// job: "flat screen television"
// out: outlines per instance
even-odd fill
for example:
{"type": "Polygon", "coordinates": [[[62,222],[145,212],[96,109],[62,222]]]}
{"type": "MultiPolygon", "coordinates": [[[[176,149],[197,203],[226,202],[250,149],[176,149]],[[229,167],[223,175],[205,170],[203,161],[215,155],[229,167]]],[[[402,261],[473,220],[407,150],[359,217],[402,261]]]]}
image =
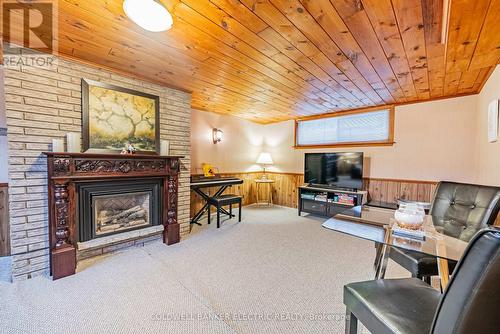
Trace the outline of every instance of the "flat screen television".
{"type": "Polygon", "coordinates": [[[347,152],[343,153],[305,153],[305,163],[304,180],[308,185],[332,188],[347,189],[351,189],[355,190],[362,189],[363,183],[363,152],[347,152]]]}

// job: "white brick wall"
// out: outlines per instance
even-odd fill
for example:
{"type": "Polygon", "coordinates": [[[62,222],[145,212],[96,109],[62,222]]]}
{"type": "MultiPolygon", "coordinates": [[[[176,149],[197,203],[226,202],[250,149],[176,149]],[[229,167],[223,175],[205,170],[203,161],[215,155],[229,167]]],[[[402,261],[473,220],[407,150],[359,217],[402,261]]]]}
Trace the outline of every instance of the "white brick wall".
{"type": "Polygon", "coordinates": [[[81,132],[81,90],[80,83],[82,78],[92,79],[160,96],[160,138],[170,140],[170,154],[175,155],[183,155],[179,188],[179,222],[181,226],[181,236],[189,232],[189,211],[190,129],[191,96],[187,93],[113,73],[99,68],[59,59],[54,68],[46,69],[32,67],[6,68],[5,73],[5,92],[9,153],[9,169],[10,217],[13,261],[13,279],[18,280],[48,274],[49,265],[48,248],[47,185],[46,160],[41,152],[51,150],[52,138],[65,138],[66,132],[81,132]]]}

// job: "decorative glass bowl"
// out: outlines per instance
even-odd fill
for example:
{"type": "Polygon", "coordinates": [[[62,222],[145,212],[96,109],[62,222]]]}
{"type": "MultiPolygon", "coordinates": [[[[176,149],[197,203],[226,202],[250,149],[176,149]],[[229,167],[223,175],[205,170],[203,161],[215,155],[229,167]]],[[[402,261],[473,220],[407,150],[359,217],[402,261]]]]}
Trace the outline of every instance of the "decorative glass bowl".
{"type": "Polygon", "coordinates": [[[425,214],[424,208],[416,203],[402,203],[397,211],[396,210],[394,215],[396,222],[399,227],[412,230],[416,230],[420,229],[422,225],[424,220],[425,214]]]}

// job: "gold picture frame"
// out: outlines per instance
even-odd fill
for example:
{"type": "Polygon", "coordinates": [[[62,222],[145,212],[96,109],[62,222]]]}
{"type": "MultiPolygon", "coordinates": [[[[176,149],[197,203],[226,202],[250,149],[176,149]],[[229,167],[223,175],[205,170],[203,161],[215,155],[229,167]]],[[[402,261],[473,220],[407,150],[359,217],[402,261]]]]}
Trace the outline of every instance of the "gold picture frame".
{"type": "Polygon", "coordinates": [[[139,153],[146,154],[159,154],[160,150],[159,137],[159,97],[157,96],[105,83],[86,79],[82,79],[81,83],[82,89],[82,105],[83,145],[84,151],[100,153],[120,153],[130,142],[139,153]]]}

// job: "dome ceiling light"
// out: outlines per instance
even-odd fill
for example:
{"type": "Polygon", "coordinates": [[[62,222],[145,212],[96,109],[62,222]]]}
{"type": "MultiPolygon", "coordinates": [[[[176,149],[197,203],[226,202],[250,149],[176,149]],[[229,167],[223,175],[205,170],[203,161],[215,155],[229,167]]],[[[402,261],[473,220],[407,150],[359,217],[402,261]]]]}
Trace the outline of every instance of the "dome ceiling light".
{"type": "Polygon", "coordinates": [[[153,32],[158,32],[165,31],[171,28],[173,23],[172,15],[168,11],[162,4],[154,0],[125,0],[123,3],[123,8],[127,16],[135,23],[144,29],[153,32]]]}

